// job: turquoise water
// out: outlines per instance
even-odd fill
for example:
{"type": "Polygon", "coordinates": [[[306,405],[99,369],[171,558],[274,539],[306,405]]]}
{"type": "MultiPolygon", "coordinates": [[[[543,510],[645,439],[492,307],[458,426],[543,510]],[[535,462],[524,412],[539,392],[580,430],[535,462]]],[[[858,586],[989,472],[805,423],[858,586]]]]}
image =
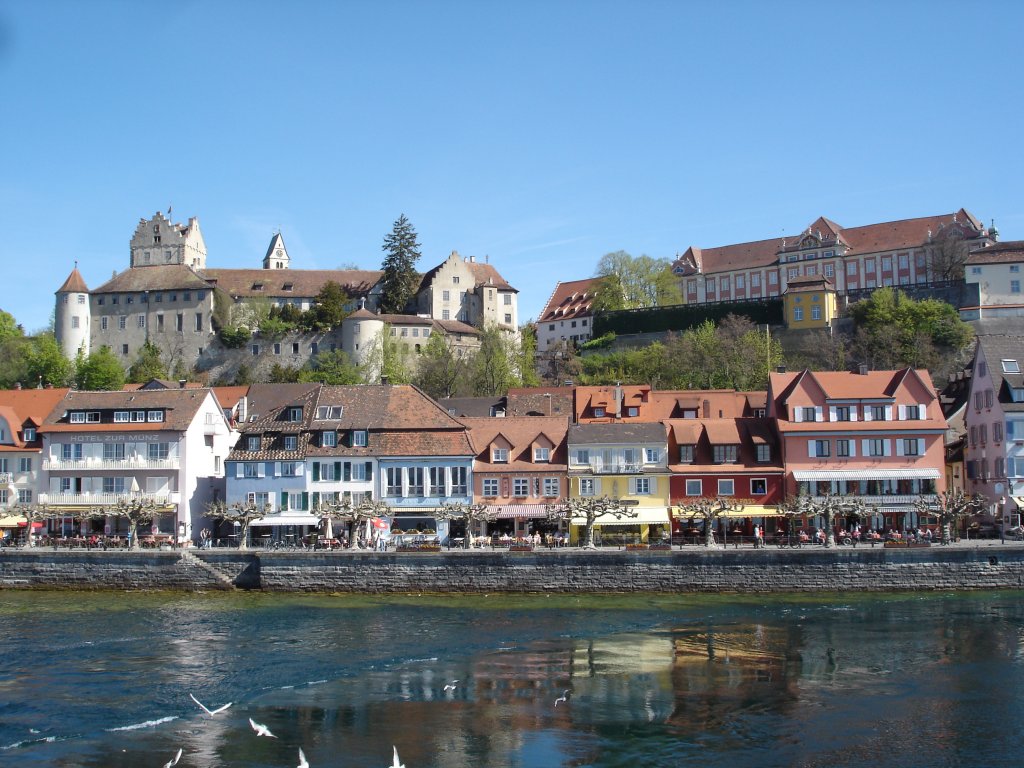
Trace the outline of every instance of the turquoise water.
{"type": "Polygon", "coordinates": [[[406,768],[602,766],[1019,766],[1024,708],[1024,604],[1021,593],[812,597],[576,596],[383,597],[0,592],[0,766],[161,766],[182,748],[181,766],[297,766],[300,746],[313,768],[320,766],[386,768],[396,745],[406,768]],[[188,698],[190,692],[211,708],[233,701],[230,709],[210,719],[188,698]],[[250,717],[280,738],[258,738],[247,723],[250,717]],[[568,701],[554,704],[567,688],[568,701]]]}

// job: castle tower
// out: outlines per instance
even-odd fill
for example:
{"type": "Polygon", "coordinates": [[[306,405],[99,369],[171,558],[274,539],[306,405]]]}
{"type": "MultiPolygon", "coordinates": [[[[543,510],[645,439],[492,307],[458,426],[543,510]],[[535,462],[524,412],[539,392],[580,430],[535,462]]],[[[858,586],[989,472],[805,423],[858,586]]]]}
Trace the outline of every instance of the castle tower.
{"type": "Polygon", "coordinates": [[[89,298],[89,290],[77,267],[77,263],[60,288],[56,291],[55,322],[55,337],[65,356],[70,359],[74,359],[81,348],[87,356],[90,352],[91,312],[89,298]]]}
{"type": "Polygon", "coordinates": [[[263,269],[267,270],[274,269],[290,269],[290,259],[280,231],[272,237],[272,238],[266,254],[263,261],[263,269]]]}
{"type": "Polygon", "coordinates": [[[362,365],[366,363],[374,344],[384,329],[384,321],[377,315],[362,307],[346,317],[342,322],[342,350],[347,353],[351,361],[357,365],[362,365]]]}
{"type": "Polygon", "coordinates": [[[140,267],[176,264],[185,265],[196,271],[205,270],[207,253],[205,243],[196,217],[189,218],[188,225],[174,224],[160,212],[156,212],[151,220],[141,219],[130,243],[130,267],[140,267]]]}

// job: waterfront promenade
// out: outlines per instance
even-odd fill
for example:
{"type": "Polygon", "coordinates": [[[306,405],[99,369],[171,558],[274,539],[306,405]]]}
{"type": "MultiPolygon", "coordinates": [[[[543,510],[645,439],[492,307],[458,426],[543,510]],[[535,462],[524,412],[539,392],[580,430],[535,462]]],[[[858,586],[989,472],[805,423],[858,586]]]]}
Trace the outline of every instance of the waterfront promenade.
{"type": "Polygon", "coordinates": [[[741,545],[713,548],[687,546],[664,550],[649,550],[561,548],[521,551],[479,549],[408,552],[208,549],[126,551],[27,549],[0,549],[0,589],[227,590],[241,589],[286,592],[409,593],[691,592],[820,592],[1001,589],[1024,588],[1024,543],[986,539],[917,548],[856,546],[782,548],[741,545]]]}

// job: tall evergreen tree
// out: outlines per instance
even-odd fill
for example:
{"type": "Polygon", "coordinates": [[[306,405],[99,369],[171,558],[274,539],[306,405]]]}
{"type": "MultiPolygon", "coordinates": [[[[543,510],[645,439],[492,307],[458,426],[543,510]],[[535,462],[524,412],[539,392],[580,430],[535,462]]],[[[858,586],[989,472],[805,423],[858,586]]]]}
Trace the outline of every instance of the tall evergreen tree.
{"type": "Polygon", "coordinates": [[[385,313],[402,313],[415,293],[418,286],[419,276],[415,268],[416,261],[421,257],[416,231],[403,213],[394,223],[392,231],[384,239],[383,248],[385,255],[382,265],[383,274],[381,280],[382,291],[381,300],[381,311],[385,313]]]}

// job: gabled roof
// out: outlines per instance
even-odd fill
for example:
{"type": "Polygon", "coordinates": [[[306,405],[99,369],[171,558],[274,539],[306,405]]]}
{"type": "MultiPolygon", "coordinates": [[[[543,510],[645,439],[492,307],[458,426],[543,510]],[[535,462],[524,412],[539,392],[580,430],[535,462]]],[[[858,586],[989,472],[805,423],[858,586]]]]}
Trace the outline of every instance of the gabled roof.
{"type": "Polygon", "coordinates": [[[835,291],[835,287],[832,281],[824,276],[816,275],[795,278],[787,281],[787,287],[785,293],[799,293],[819,291],[835,291]]]}
{"type": "Polygon", "coordinates": [[[666,427],[660,423],[616,423],[612,424],[601,423],[597,424],[580,424],[570,425],[568,435],[569,445],[589,445],[639,443],[654,444],[666,441],[666,427]]]}
{"type": "Polygon", "coordinates": [[[184,431],[189,428],[200,408],[211,393],[209,389],[160,389],[156,390],[116,391],[70,391],[52,408],[39,432],[114,431],[118,432],[139,431],[184,431]],[[108,411],[133,409],[144,410],[165,410],[163,422],[129,423],[71,423],[67,414],[72,411],[108,411]]]}
{"type": "Polygon", "coordinates": [[[417,293],[430,287],[435,275],[449,260],[456,259],[462,260],[473,275],[474,281],[474,288],[486,285],[500,290],[517,292],[500,274],[494,266],[486,262],[480,262],[472,257],[468,258],[463,257],[454,250],[449,257],[422,275],[418,284],[417,293]]]}
{"type": "Polygon", "coordinates": [[[0,411],[6,420],[11,431],[11,442],[19,448],[26,445],[21,436],[21,427],[28,422],[40,428],[47,417],[64,398],[69,391],[67,388],[0,390],[0,411]]]}
{"type": "Polygon", "coordinates": [[[687,475],[704,474],[730,474],[738,470],[748,472],[779,471],[783,465],[771,418],[729,418],[672,419],[665,422],[669,430],[669,464],[674,472],[687,475]],[[715,463],[714,447],[726,445],[738,446],[736,463],[715,463]],[[679,463],[678,446],[693,446],[693,463],[679,463]],[[771,445],[770,461],[758,461],[757,445],[771,445]]]}
{"type": "Polygon", "coordinates": [[[486,418],[465,418],[461,420],[470,430],[470,438],[478,463],[491,464],[489,447],[500,434],[511,444],[509,462],[491,465],[496,469],[541,471],[566,469],[566,437],[569,426],[568,417],[545,417],[526,416],[522,417],[486,418]],[[542,437],[553,444],[549,463],[532,462],[531,448],[542,437]]]}
{"type": "Polygon", "coordinates": [[[1024,412],[1024,402],[1014,402],[1011,390],[1024,388],[1024,373],[1003,372],[1002,360],[1015,360],[1019,369],[1024,370],[1024,334],[1019,336],[997,335],[977,336],[978,352],[982,353],[998,400],[1003,410],[1009,412],[1024,412]]]}
{"type": "Polygon", "coordinates": [[[538,317],[538,322],[547,322],[569,318],[574,318],[591,315],[591,308],[601,277],[592,277],[587,279],[563,282],[558,282],[546,305],[538,317]]]}
{"type": "Polygon", "coordinates": [[[57,289],[56,293],[89,293],[84,279],[78,269],[76,265],[60,288],[57,289]]]}
{"type": "Polygon", "coordinates": [[[984,226],[971,214],[962,207],[958,212],[845,228],[824,217],[820,217],[796,237],[776,238],[711,248],[691,247],[673,263],[673,269],[684,276],[696,272],[707,274],[743,269],[773,266],[777,263],[779,251],[799,250],[794,244],[810,232],[816,238],[820,230],[822,245],[835,244],[837,240],[848,247],[847,254],[857,255],[920,247],[946,227],[959,226],[979,237],[984,231],[984,226]]]}
{"type": "Polygon", "coordinates": [[[188,266],[179,264],[171,264],[128,268],[91,292],[92,294],[137,293],[145,291],[197,290],[209,288],[209,285],[188,266]]]}
{"type": "Polygon", "coordinates": [[[1006,241],[971,251],[966,260],[966,264],[973,265],[995,263],[1018,263],[1024,261],[1024,241],[1006,241]]]}
{"type": "Polygon", "coordinates": [[[292,298],[314,298],[328,282],[336,282],[352,296],[366,296],[380,279],[382,272],[378,270],[308,270],[214,269],[203,270],[202,276],[211,284],[225,291],[234,298],[265,297],[292,298]]]}
{"type": "Polygon", "coordinates": [[[277,231],[271,239],[266,253],[264,258],[264,262],[268,262],[274,254],[277,249],[282,249],[287,257],[287,250],[281,233],[277,231]]]}

